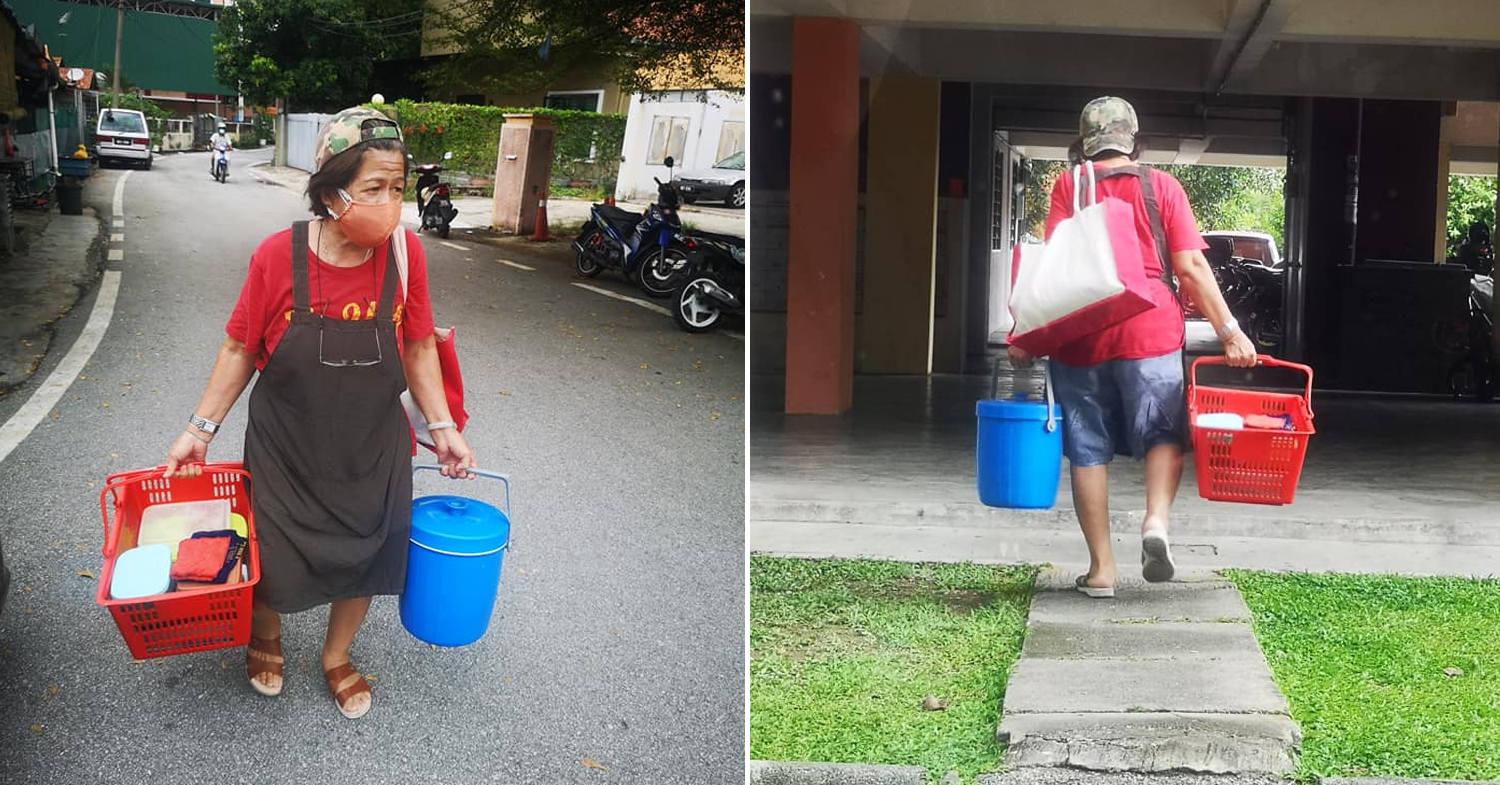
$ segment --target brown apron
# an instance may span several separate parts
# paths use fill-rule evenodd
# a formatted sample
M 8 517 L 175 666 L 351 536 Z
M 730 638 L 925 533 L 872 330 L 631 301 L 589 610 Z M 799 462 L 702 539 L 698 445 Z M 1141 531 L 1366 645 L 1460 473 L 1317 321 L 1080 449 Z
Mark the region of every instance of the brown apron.
M 293 224 L 291 240 L 294 305 L 289 326 L 257 380 L 251 396 L 244 450 L 244 462 L 252 477 L 252 501 L 261 552 L 262 573 L 253 597 L 278 612 L 292 613 L 337 600 L 383 594 L 399 594 L 404 590 L 412 498 L 410 430 L 398 397 L 407 387 L 392 318 L 399 274 L 389 251 L 375 321 L 346 321 L 310 312 L 308 222 Z

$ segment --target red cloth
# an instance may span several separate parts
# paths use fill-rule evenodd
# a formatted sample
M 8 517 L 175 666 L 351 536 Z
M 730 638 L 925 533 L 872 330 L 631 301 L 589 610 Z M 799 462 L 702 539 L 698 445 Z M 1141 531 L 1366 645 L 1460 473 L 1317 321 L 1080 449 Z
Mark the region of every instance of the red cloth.
M 293 301 L 291 267 L 290 228 L 269 236 L 253 253 L 241 294 L 225 329 L 228 336 L 243 343 L 257 355 L 256 366 L 262 371 L 289 324 Z M 309 295 L 314 313 L 325 313 L 332 318 L 372 319 L 384 279 L 388 245 L 382 244 L 370 262 L 349 269 L 323 263 L 310 248 Z M 397 325 L 398 352 L 404 351 L 404 342 L 423 339 L 434 332 L 424 253 L 416 235 L 407 230 L 409 297 L 403 298 L 399 284 L 395 291 L 394 319 Z
M 214 581 L 224 566 L 231 544 L 230 537 L 207 537 L 183 540 L 179 545 L 177 558 L 172 566 L 170 574 L 171 579 L 181 581 Z
M 1062 347 L 1052 356 L 1065 364 L 1077 367 L 1090 366 L 1112 359 L 1142 359 L 1161 355 L 1182 347 L 1184 339 L 1183 315 L 1180 306 L 1164 282 L 1156 281 L 1150 289 L 1154 305 L 1150 310 Z M 1179 251 L 1208 248 L 1197 228 L 1196 221 L 1181 184 L 1171 175 L 1152 168 L 1150 174 L 1160 210 L 1168 246 L 1168 254 Z M 1138 178 L 1121 176 L 1099 180 L 1098 197 L 1113 196 L 1134 205 L 1137 234 L 1141 242 L 1143 263 L 1147 276 L 1159 278 L 1161 270 Z M 1073 179 L 1070 171 L 1064 171 L 1053 187 L 1045 234 L 1050 237 L 1056 225 L 1072 214 Z

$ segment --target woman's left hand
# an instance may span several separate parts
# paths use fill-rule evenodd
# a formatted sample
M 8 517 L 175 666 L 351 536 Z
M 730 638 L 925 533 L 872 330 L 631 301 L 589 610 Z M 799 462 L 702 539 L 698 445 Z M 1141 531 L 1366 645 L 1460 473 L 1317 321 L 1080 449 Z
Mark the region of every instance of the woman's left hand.
M 436 454 L 443 476 L 466 479 L 472 479 L 476 476 L 466 470 L 475 466 L 474 452 L 460 432 L 452 428 L 445 428 L 432 432 Z

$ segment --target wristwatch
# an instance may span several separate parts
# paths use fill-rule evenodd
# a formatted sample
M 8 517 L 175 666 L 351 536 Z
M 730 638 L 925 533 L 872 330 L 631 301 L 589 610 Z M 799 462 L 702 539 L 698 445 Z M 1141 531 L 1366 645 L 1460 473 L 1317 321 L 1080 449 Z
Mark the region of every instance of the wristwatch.
M 221 424 L 206 419 L 199 416 L 194 413 L 189 417 L 189 423 L 203 432 L 211 435 L 216 433 Z

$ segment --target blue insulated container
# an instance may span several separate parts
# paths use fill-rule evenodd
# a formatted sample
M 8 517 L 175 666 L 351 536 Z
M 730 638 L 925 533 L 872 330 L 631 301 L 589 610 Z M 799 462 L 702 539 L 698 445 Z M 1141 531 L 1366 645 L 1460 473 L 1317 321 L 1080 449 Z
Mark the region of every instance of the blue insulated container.
M 979 400 L 976 405 L 977 425 L 976 464 L 978 494 L 982 503 L 992 507 L 1031 509 L 1046 509 L 1054 506 L 1059 485 L 1062 457 L 1062 410 L 1055 404 L 1050 404 L 1052 415 L 1050 430 L 1048 414 L 1049 403 L 1027 400 L 1023 394 L 1009 400 Z
M 479 640 L 486 632 L 497 595 L 504 553 L 510 544 L 509 481 L 504 475 L 471 470 L 476 474 L 505 482 L 506 511 L 473 499 L 452 495 L 424 496 L 413 501 L 406 586 L 399 603 L 401 623 L 416 638 L 435 645 L 449 647 L 465 646 Z M 437 469 L 423 465 L 415 469 Z

